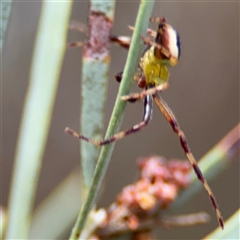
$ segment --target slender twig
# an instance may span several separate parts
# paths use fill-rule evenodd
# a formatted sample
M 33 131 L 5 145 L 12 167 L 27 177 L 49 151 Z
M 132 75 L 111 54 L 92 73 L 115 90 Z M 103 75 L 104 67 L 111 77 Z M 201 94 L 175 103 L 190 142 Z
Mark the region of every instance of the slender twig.
M 72 4 L 72 0 L 62 4 L 58 4 L 44 0 L 43 4 L 39 27 L 34 52 L 29 84 L 24 107 L 15 158 L 14 172 L 9 203 L 9 219 L 6 239 L 27 239 L 28 235 L 34 199 L 42 161 L 49 129 L 58 83 L 62 63 L 65 50 L 67 29 Z
M 134 33 L 127 60 L 126 65 L 124 69 L 123 79 L 121 84 L 119 90 L 116 101 L 106 134 L 106 138 L 112 135 L 119 130 L 123 117 L 124 111 L 126 106 L 126 102 L 120 100 L 121 96 L 125 95 L 129 93 L 133 82 L 134 74 L 136 72 L 138 61 L 140 57 L 141 51 L 142 46 L 143 48 L 143 42 L 139 40 L 142 35 L 145 35 L 148 23 L 148 20 L 151 14 L 153 6 L 154 1 L 142 1 L 140 5 L 139 11 L 136 22 L 135 26 L 136 26 Z M 102 147 L 98 161 L 96 167 L 92 183 L 85 203 L 81 209 L 77 220 L 73 229 L 71 233 L 70 239 L 77 239 L 81 232 L 85 223 L 86 218 L 91 208 L 95 202 L 98 193 L 100 188 L 107 168 L 109 164 L 110 158 L 115 144 L 110 144 L 110 145 Z
M 212 232 L 208 235 L 203 238 L 203 240 L 214 239 L 239 239 L 240 235 L 239 236 L 240 222 L 240 209 L 238 209 L 226 222 L 224 231 L 222 231 L 219 227 Z
M 11 11 L 12 5 L 12 1 L 10 0 L 6 1 L 2 1 L 1 4 L 0 8 L 1 18 L 0 23 L 1 21 L 0 28 L 0 53 L 1 53 L 3 45 L 3 43 L 7 27 L 9 18 Z
M 89 136 L 96 138 L 102 138 L 104 117 L 105 113 L 104 108 L 107 94 L 106 94 L 108 86 L 108 76 L 110 61 L 110 44 L 109 37 L 113 25 L 115 5 L 115 1 L 95 1 L 90 1 L 90 6 L 88 20 L 88 39 L 83 48 L 81 90 L 82 98 L 81 96 L 80 131 Z M 100 150 L 99 148 L 80 140 L 81 149 L 81 155 L 82 175 L 83 181 L 81 181 L 82 187 L 82 198 L 84 199 L 91 183 L 94 172 L 95 166 Z

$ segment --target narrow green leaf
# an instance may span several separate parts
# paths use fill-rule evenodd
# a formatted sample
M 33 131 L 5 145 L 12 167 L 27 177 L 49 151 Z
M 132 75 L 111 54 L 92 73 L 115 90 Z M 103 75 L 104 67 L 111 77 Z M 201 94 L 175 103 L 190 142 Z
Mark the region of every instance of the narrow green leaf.
M 1 4 L 1 10 L 0 8 L 1 16 L 0 33 L 0 52 L 2 51 L 3 43 L 7 27 L 9 18 L 10 16 L 12 4 L 12 1 L 10 0 L 6 1 L 2 1 Z
M 104 124 L 104 119 L 105 113 L 104 108 L 106 100 L 109 78 L 108 78 L 110 62 L 110 42 L 108 41 L 110 33 L 112 29 L 114 19 L 115 1 L 96 1 L 92 0 L 90 4 L 89 15 L 88 20 L 89 38 L 83 49 L 82 68 L 81 91 L 80 131 L 87 136 L 97 139 L 102 138 Z M 82 183 L 82 197 L 85 198 L 93 177 L 95 167 L 100 150 L 101 149 L 84 141 L 80 141 L 82 173 L 83 180 Z M 102 38 L 96 43 L 95 41 L 95 37 L 97 30 L 100 35 L 99 38 Z M 97 48 L 93 45 L 97 43 Z
M 24 106 L 16 152 L 13 178 L 9 203 L 9 222 L 7 234 L 7 239 L 27 239 L 28 237 L 31 218 L 34 199 L 41 166 L 51 120 L 61 67 L 65 50 L 68 25 L 72 3 L 72 1 L 68 1 L 63 3 L 44 1 L 35 46 L 29 84 Z
M 219 227 L 216 229 L 211 233 L 205 237 L 204 236 L 203 240 L 216 239 L 232 239 L 230 240 L 237 239 L 235 240 L 240 239 L 240 209 L 238 209 L 226 222 L 224 231 Z

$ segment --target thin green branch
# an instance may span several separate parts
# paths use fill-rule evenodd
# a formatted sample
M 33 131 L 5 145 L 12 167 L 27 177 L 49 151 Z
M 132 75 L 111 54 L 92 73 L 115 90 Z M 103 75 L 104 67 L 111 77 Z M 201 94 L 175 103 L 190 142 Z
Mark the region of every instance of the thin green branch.
M 52 115 L 53 107 L 55 99 L 61 67 L 64 55 L 68 25 L 72 3 L 72 1 L 68 1 L 62 4 L 45 1 L 43 3 L 39 27 L 36 41 L 31 70 L 29 85 L 25 101 L 15 158 L 14 172 L 9 203 L 9 223 L 6 239 L 27 239 L 28 236 L 34 199 L 41 166 Z
M 12 1 L 10 0 L 6 1 L 2 1 L 1 3 L 0 16 L 1 14 L 0 27 L 0 53 L 1 53 L 3 45 L 3 43 L 7 27 L 9 18 L 10 16 L 12 4 Z
M 110 47 L 109 36 L 112 29 L 114 19 L 115 1 L 96 1 L 92 0 L 90 4 L 88 23 L 89 35 L 87 43 L 84 46 L 82 64 L 81 104 L 80 123 L 80 131 L 86 135 L 98 139 L 102 137 L 104 124 L 103 125 L 105 112 L 104 108 L 107 95 L 109 67 L 110 63 Z M 100 150 L 99 148 L 84 141 L 80 141 L 81 149 L 81 155 L 82 175 L 83 181 L 81 181 L 82 187 L 82 198 L 84 199 L 89 188 L 92 180 L 96 163 Z M 95 40 L 96 36 L 98 37 L 98 41 Z
M 224 231 L 219 227 L 212 232 L 210 234 L 203 238 L 203 240 L 214 239 L 240 239 L 240 231 L 239 233 L 240 225 L 240 209 L 238 209 L 226 222 Z
M 135 73 L 137 69 L 137 65 L 141 54 L 141 50 L 143 46 L 143 42 L 140 40 L 142 35 L 146 35 L 145 34 L 148 24 L 148 20 L 151 14 L 154 2 L 152 1 L 141 1 L 139 10 L 135 26 L 135 30 L 133 36 L 126 64 L 124 71 L 122 82 L 120 86 L 116 101 L 110 121 L 106 135 L 108 137 L 119 131 L 123 116 L 126 105 L 126 102 L 121 101 L 120 97 L 129 93 L 133 82 L 134 73 Z M 81 209 L 78 217 L 74 227 L 72 230 L 70 238 L 76 240 L 79 236 L 83 228 L 88 214 L 90 210 L 94 204 L 98 193 L 100 188 L 108 166 L 110 161 L 111 156 L 115 143 L 102 147 L 98 161 L 95 170 L 93 179 L 86 201 Z

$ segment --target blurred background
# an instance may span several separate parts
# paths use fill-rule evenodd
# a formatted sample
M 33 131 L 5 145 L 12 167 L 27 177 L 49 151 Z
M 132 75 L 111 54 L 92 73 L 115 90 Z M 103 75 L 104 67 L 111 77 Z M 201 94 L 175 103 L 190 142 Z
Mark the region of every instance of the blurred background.
M 164 16 L 179 32 L 182 44 L 182 54 L 178 66 L 171 69 L 170 86 L 162 95 L 175 114 L 187 137 L 190 146 L 196 158 L 200 158 L 210 149 L 229 131 L 239 122 L 239 2 L 206 2 L 156 2 L 152 16 Z M 7 206 L 14 156 L 22 110 L 27 89 L 33 46 L 41 8 L 41 3 L 37 1 L 29 2 L 14 2 L 3 47 L 2 68 L 2 170 L 2 205 Z M 65 177 L 74 169 L 79 168 L 79 141 L 65 134 L 64 129 L 68 126 L 79 130 L 79 125 L 81 70 L 81 48 L 67 49 L 65 58 L 50 131 L 42 168 L 35 205 L 37 206 L 58 184 Z M 132 135 L 117 142 L 105 180 L 104 192 L 99 199 L 99 207 L 107 207 L 113 200 L 122 187 L 131 183 L 137 179 L 136 158 L 157 154 L 170 158 L 186 158 L 175 134 L 158 109 L 154 107 L 153 117 L 150 125 L 139 133 Z M 210 183 L 225 219 L 232 215 L 239 206 L 239 155 L 218 179 Z M 211 214 L 212 222 L 206 225 L 186 228 L 179 228 L 168 230 L 161 230 L 160 238 L 169 239 L 199 239 L 217 226 L 214 212 L 205 191 L 201 191 L 197 197 L 193 198 L 186 208 L 181 208 L 175 214 L 182 214 L 205 211 Z M 106 128 L 114 105 L 119 85 L 114 79 L 113 75 L 123 69 L 128 51 L 112 44 L 111 51 L 111 66 L 109 76 L 109 86 L 106 106 L 105 123 Z M 139 2 L 117 1 L 115 19 L 113 31 L 115 35 L 131 35 L 127 25 L 134 25 L 138 9 Z M 143 103 L 127 104 L 122 130 L 142 120 Z M 74 4 L 71 19 L 87 23 L 88 3 L 79 1 Z M 68 42 L 84 40 L 84 34 L 69 31 Z M 138 87 L 134 85 L 133 92 L 141 91 Z M 157 25 L 150 25 L 154 30 Z

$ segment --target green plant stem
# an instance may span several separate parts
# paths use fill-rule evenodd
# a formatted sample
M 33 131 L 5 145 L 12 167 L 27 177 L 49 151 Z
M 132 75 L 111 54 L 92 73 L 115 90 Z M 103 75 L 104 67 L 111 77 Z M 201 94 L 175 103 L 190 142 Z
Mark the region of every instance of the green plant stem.
M 104 109 L 107 94 L 108 84 L 108 79 L 110 60 L 110 49 L 109 36 L 113 26 L 115 6 L 115 1 L 96 1 L 92 0 L 90 3 L 89 16 L 89 38 L 87 43 L 85 44 L 83 53 L 82 64 L 81 104 L 80 123 L 80 131 L 86 135 L 98 139 L 102 137 L 104 124 L 103 125 L 105 112 Z M 82 198 L 85 199 L 92 180 L 97 159 L 100 151 L 99 147 L 97 147 L 84 141 L 80 141 L 82 173 Z M 93 44 L 96 36 L 96 31 L 101 32 L 100 40 L 97 42 L 98 46 L 96 51 L 92 50 L 94 48 Z
M 28 235 L 36 189 L 40 171 L 51 119 L 58 83 L 60 72 L 65 50 L 68 25 L 72 3 L 72 1 L 68 1 L 64 3 L 57 3 L 44 1 L 42 7 L 40 22 L 36 40 L 31 70 L 29 85 L 25 101 L 15 158 L 14 172 L 9 203 L 9 223 L 6 239 L 27 239 Z
M 240 225 L 240 209 L 238 209 L 226 222 L 224 231 L 219 227 L 212 232 L 210 234 L 203 238 L 203 240 L 216 239 L 233 239 L 240 239 L 240 231 L 239 233 Z
M 119 131 L 123 116 L 126 105 L 126 102 L 120 100 L 120 97 L 129 93 L 133 82 L 133 78 L 135 73 L 137 69 L 137 65 L 141 54 L 141 50 L 143 46 L 143 42 L 139 39 L 145 34 L 148 24 L 148 20 L 151 14 L 154 2 L 152 1 L 141 1 L 133 35 L 132 41 L 124 70 L 123 78 L 120 86 L 116 101 L 106 134 L 106 137 L 108 137 Z M 96 197 L 98 193 L 100 188 L 108 166 L 110 161 L 111 156 L 115 143 L 102 147 L 99 158 L 97 163 L 92 182 L 86 201 L 82 207 L 80 211 L 79 215 L 70 235 L 70 239 L 77 240 L 83 228 L 88 214 L 90 210 L 96 201 Z
M 1 10 L 0 8 L 1 16 L 0 33 L 0 53 L 1 53 L 3 46 L 4 37 L 6 32 L 7 27 L 9 18 L 11 12 L 12 2 L 13 1 L 9 0 L 7 1 L 2 1 L 1 4 Z

